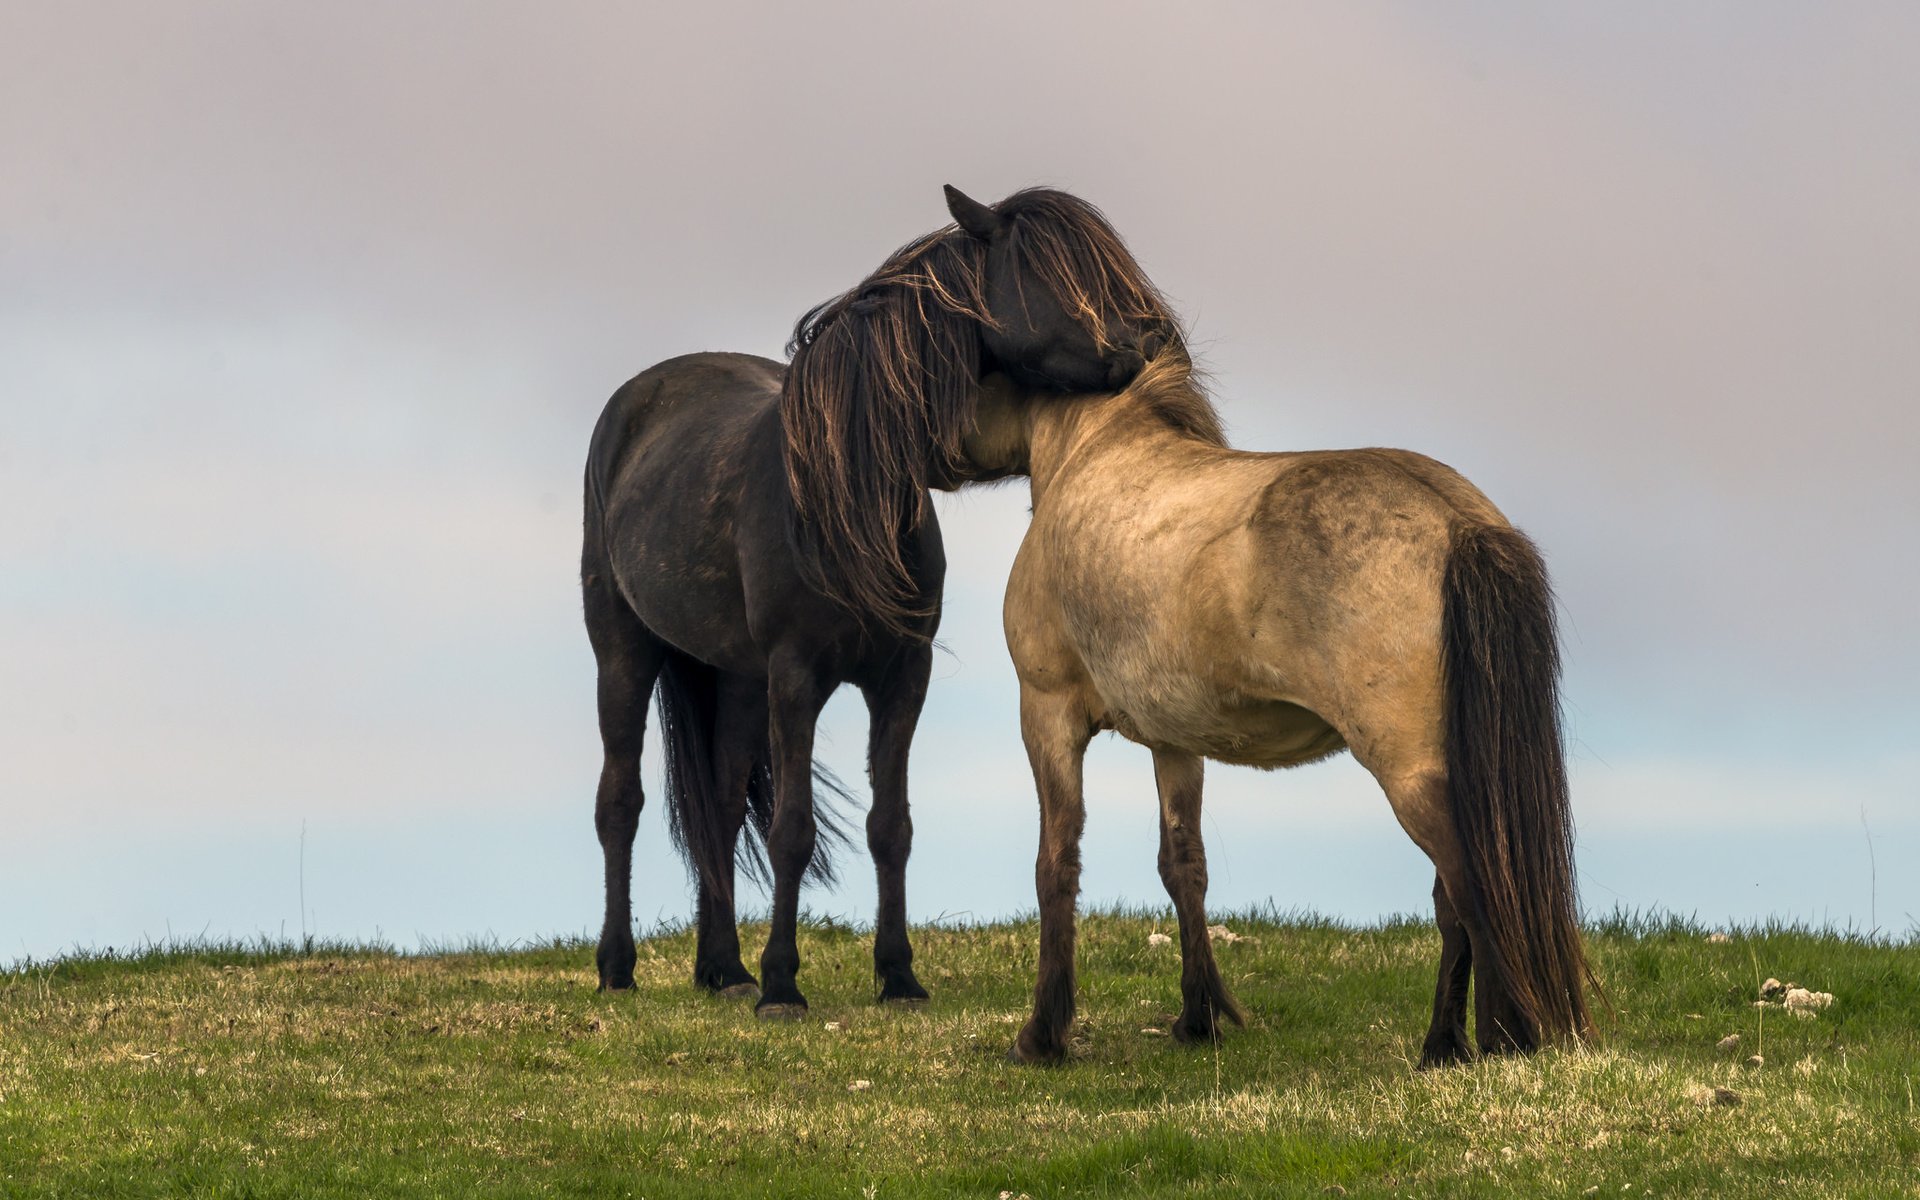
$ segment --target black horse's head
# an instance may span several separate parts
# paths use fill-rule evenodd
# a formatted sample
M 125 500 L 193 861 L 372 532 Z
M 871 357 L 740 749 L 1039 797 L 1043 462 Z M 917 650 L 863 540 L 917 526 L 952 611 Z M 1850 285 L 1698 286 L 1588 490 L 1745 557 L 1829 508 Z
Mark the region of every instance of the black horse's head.
M 1177 320 L 1115 231 L 1095 207 L 1065 192 L 1042 187 L 1021 191 L 989 207 L 948 185 L 945 190 L 949 210 L 960 229 L 984 249 L 981 290 L 986 312 L 980 328 L 984 371 L 1001 370 L 1026 387 L 1064 391 L 1116 390 L 1126 385 L 1168 340 L 1179 337 Z

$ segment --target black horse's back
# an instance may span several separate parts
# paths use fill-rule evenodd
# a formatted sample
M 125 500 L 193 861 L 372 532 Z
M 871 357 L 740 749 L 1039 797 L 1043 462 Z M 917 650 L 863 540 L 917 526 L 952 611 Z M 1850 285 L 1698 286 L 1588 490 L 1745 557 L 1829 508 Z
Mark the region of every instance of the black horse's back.
M 707 351 L 664 360 L 635 376 L 613 393 L 599 418 L 590 443 L 587 465 L 587 509 L 589 520 L 606 515 L 606 503 L 616 479 L 629 465 L 651 454 L 707 459 L 710 449 L 728 440 L 722 431 L 732 427 L 743 435 L 756 417 L 763 419 L 777 403 L 786 367 L 773 360 L 745 354 Z

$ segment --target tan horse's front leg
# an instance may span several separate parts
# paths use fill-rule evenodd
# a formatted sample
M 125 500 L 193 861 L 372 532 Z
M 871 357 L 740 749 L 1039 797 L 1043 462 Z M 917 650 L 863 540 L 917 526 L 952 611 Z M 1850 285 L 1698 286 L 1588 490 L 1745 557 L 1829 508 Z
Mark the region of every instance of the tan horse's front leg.
M 1069 694 L 1041 693 L 1023 683 L 1021 706 L 1022 730 L 1040 801 L 1041 829 L 1035 876 L 1040 919 L 1040 941 L 1034 1012 L 1022 1030 L 1009 1056 L 1017 1061 L 1033 1063 L 1057 1062 L 1064 1057 L 1075 1008 L 1075 910 L 1080 872 L 1080 843 L 1084 826 L 1083 759 L 1093 728 L 1082 704 Z
M 1217 1022 L 1222 1018 L 1244 1026 L 1244 1015 L 1222 981 L 1211 946 L 1204 906 L 1208 880 L 1205 851 L 1199 823 L 1203 786 L 1204 759 L 1178 750 L 1154 749 L 1155 780 L 1160 795 L 1160 825 L 1159 872 L 1176 909 L 1180 930 L 1182 961 L 1182 1010 L 1171 1031 L 1182 1042 L 1209 1042 L 1217 1035 Z

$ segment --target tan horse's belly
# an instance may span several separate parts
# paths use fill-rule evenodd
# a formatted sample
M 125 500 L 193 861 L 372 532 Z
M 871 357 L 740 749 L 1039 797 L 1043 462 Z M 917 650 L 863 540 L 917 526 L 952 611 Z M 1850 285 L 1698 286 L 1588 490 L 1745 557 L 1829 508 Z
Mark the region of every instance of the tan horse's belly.
M 1214 682 L 1187 674 L 1163 660 L 1129 669 L 1129 664 L 1083 659 L 1103 706 L 1101 724 L 1140 744 L 1178 749 L 1226 763 L 1267 768 L 1294 766 L 1322 758 L 1346 748 L 1345 740 L 1327 721 L 1310 709 L 1291 702 L 1223 691 Z

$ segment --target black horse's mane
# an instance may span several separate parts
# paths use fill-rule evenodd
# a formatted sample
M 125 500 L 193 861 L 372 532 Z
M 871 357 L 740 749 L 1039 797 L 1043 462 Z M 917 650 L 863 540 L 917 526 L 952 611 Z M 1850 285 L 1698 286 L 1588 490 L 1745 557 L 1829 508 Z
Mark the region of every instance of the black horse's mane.
M 794 503 L 791 539 L 809 583 L 851 610 L 897 632 L 932 609 L 934 598 L 918 594 L 905 551 L 906 537 L 926 516 L 928 480 L 937 468 L 956 461 L 973 417 L 973 392 L 983 355 L 980 328 L 994 323 L 985 293 L 987 244 L 952 225 L 905 244 L 859 285 L 803 315 L 788 346 L 791 361 L 781 396 L 785 468 Z M 1177 317 L 1097 208 L 1062 190 L 1035 188 L 1013 194 L 994 208 L 1005 221 L 1023 287 L 1036 283 L 1105 348 L 1116 330 L 1148 323 L 1176 330 Z

